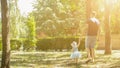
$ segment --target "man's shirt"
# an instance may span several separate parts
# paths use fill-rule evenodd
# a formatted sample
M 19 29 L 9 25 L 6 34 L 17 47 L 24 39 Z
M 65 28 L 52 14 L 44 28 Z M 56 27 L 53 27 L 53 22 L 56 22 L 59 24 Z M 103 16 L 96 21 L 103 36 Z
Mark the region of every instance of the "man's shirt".
M 88 23 L 88 28 L 87 35 L 90 36 L 97 36 L 98 31 L 99 27 L 99 23 L 100 24 L 98 20 L 99 19 L 97 19 L 93 17 L 94 18 L 90 18 L 87 23 Z

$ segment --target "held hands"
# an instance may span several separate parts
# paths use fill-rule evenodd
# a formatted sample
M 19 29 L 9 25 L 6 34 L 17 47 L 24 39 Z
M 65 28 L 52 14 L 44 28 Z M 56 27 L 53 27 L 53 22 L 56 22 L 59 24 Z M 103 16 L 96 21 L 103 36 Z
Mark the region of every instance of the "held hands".
M 98 43 L 99 42 L 99 38 L 97 38 Z

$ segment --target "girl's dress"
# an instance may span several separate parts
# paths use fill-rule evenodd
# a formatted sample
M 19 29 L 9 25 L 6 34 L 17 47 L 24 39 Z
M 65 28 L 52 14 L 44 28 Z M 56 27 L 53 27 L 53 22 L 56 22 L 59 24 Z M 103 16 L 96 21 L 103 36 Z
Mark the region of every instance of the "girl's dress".
M 80 58 L 81 56 L 80 52 L 78 50 L 77 43 L 75 42 L 74 41 L 71 45 L 73 49 L 73 52 L 72 52 L 70 57 L 74 59 L 75 58 Z

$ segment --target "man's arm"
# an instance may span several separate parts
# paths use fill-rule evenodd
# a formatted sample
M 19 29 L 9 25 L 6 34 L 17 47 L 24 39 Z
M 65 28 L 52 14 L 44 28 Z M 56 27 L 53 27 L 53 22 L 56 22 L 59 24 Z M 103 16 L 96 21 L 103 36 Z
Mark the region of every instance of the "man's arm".
M 78 46 L 79 46 L 82 39 L 86 34 L 87 33 L 88 25 L 89 24 L 86 24 L 81 33 L 83 33 L 79 35 Z
M 99 26 L 97 38 L 97 41 L 99 41 L 100 37 L 100 31 L 101 33 L 100 28 L 100 24 Z

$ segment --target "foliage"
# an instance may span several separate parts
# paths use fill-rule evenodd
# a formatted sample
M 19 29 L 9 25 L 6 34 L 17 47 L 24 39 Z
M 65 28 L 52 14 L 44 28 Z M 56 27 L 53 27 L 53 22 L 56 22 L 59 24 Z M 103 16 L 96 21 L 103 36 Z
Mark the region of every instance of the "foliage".
M 22 43 L 20 39 L 12 39 L 11 38 L 10 43 L 11 50 L 19 50 L 20 47 Z M 0 50 L 2 50 L 2 40 L 0 40 Z
M 19 33 L 20 23 L 19 25 L 20 21 L 20 12 L 17 5 L 17 0 L 13 1 L 9 1 L 9 7 L 10 21 L 10 34 L 12 34 L 12 36 L 10 37 L 17 38 L 19 37 Z
M 34 8 L 37 9 L 32 13 L 34 13 L 35 21 L 37 25 L 37 34 L 39 34 L 39 32 L 44 32 L 46 35 L 51 36 L 61 36 L 75 33 L 75 32 L 79 33 L 76 31 L 80 31 L 80 26 L 82 26 L 85 21 L 85 0 L 79 0 L 81 1 L 77 0 L 76 1 L 68 0 L 43 0 L 45 1 L 41 0 L 36 0 L 38 1 L 34 4 Z M 75 28 L 75 30 L 73 33 L 72 30 L 70 29 Z
M 120 27 L 119 24 L 120 26 L 120 18 L 119 20 L 120 16 L 120 13 L 119 15 L 120 11 L 120 6 L 119 2 L 115 3 L 116 5 L 113 6 L 111 13 L 111 29 L 112 33 L 117 34 L 119 34 L 120 33 L 120 29 L 119 31 Z
M 10 16 L 9 14 L 10 18 L 9 16 L 10 20 L 9 23 L 10 21 L 10 32 L 11 38 L 17 38 L 17 39 L 21 37 L 24 37 L 25 39 L 27 31 L 25 30 L 27 29 L 25 24 L 25 20 L 26 18 L 21 15 L 20 12 L 19 8 L 18 7 L 18 2 L 17 4 L 18 0 L 13 0 L 15 1 L 9 0 L 9 12 Z
M 62 36 L 66 35 L 67 37 L 68 33 L 70 35 L 76 35 L 80 33 L 82 33 L 82 31 L 84 28 L 86 18 L 86 0 L 73 0 L 75 1 L 69 0 L 37 0 L 35 4 L 33 4 L 35 11 L 32 12 L 35 18 L 37 35 L 39 35 L 40 32 L 42 32 L 47 35 L 50 36 Z M 25 18 L 20 15 L 20 11 L 18 7 L 17 2 L 19 0 L 14 0 L 16 1 L 9 1 L 10 20 L 10 30 L 11 38 L 15 38 L 26 37 L 27 33 L 27 28 L 25 24 Z M 118 25 L 120 24 L 119 21 L 119 11 L 120 13 L 119 6 L 119 1 L 114 4 L 111 4 L 111 25 L 111 29 L 112 33 L 120 33 L 119 29 L 120 27 Z M 103 23 L 104 17 L 104 0 L 91 0 L 92 2 L 92 10 L 96 11 L 98 13 L 98 17 L 100 20 L 102 26 L 101 28 L 104 33 L 104 21 Z
M 28 21 L 27 19 L 26 24 L 28 29 L 27 33 L 28 31 L 27 36 L 27 42 L 29 43 L 25 44 L 31 46 L 31 48 L 34 48 L 36 43 L 36 32 L 35 27 L 36 29 L 36 24 L 34 20 L 34 18 L 31 14 L 28 18 Z
M 19 50 L 20 46 L 21 46 L 21 41 L 17 39 L 11 39 L 10 42 L 11 50 Z
M 0 50 L 2 50 L 2 40 L 0 38 Z
M 35 4 L 33 5 L 35 9 L 31 14 L 34 14 L 29 16 L 25 18 L 20 15 L 20 11 L 17 5 L 17 1 L 19 0 L 11 1 L 9 0 L 9 5 L 10 23 L 10 32 L 11 38 L 15 38 L 18 40 L 11 40 L 11 46 L 13 50 L 16 49 L 17 49 L 23 44 L 17 41 L 21 39 L 19 38 L 26 38 L 26 40 L 21 40 L 23 41 L 24 49 L 25 50 L 27 50 L 34 47 L 36 43 L 36 32 L 38 36 L 40 32 L 42 32 L 47 35 L 51 37 L 56 37 L 54 38 L 44 39 L 38 41 L 43 43 L 38 43 L 44 47 L 43 45 L 45 45 L 45 47 L 51 45 L 55 45 L 57 44 L 59 49 L 63 47 L 61 47 L 61 43 L 62 45 L 66 42 L 68 42 L 69 43 L 64 45 L 66 46 L 62 48 L 67 48 L 67 45 L 72 41 L 69 41 L 73 39 L 63 38 L 61 37 L 68 36 L 74 36 L 79 34 L 83 31 L 85 27 L 86 17 L 86 0 L 37 0 Z M 114 4 L 111 4 L 111 11 L 110 16 L 111 14 L 111 20 L 110 24 L 111 28 L 111 32 L 116 34 L 120 33 L 120 25 L 119 27 L 120 21 L 120 6 L 120 1 L 116 0 L 119 1 Z M 104 24 L 105 26 L 104 19 L 105 19 L 104 16 L 105 8 L 103 4 L 104 4 L 104 0 L 91 0 L 92 2 L 92 8 L 90 8 L 98 13 L 98 16 L 97 16 L 99 19 L 102 27 L 101 28 L 104 34 Z M 51 46 L 51 49 L 55 48 L 53 47 L 55 46 Z M 38 49 L 39 51 L 39 46 L 37 42 Z M 0 30 L 1 28 L 1 23 L 0 25 Z M 44 44 L 45 42 L 46 44 L 46 45 Z M 63 42 L 58 42 L 61 41 Z M 52 43 L 55 42 L 57 43 Z M 17 42 L 17 47 L 16 45 Z M 42 48 L 45 49 L 47 48 Z M 65 39 L 69 39 L 67 40 Z

